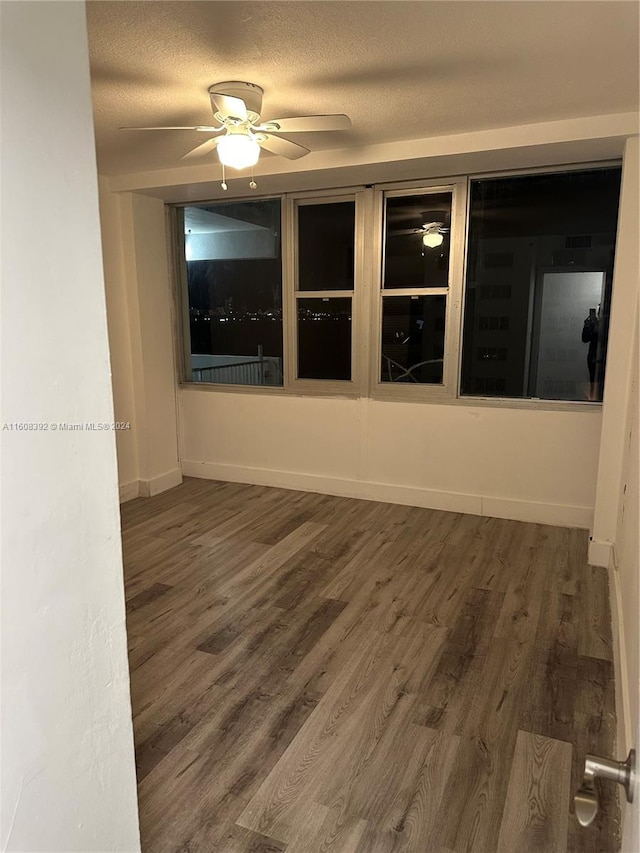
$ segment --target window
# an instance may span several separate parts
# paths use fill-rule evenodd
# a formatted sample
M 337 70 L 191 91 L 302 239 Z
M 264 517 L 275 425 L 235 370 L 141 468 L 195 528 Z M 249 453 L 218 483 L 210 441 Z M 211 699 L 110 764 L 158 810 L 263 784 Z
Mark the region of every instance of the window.
M 297 238 L 295 242 L 297 267 L 295 277 L 296 358 L 296 380 L 348 381 L 352 380 L 352 330 L 355 277 L 355 198 L 345 200 L 299 200 L 295 206 Z
M 425 386 L 430 386 L 429 395 L 454 395 L 455 367 L 454 347 L 457 334 L 457 315 L 451 293 L 460 293 L 461 266 L 459 257 L 455 258 L 454 246 L 461 245 L 454 210 L 464 210 L 464 183 L 449 186 L 411 191 L 391 190 L 383 195 L 383 237 L 378 322 L 379 346 L 376 361 L 376 384 L 380 392 L 399 398 L 425 398 Z
M 474 397 L 569 402 L 601 402 L 603 395 L 621 172 L 618 166 L 608 165 L 503 176 L 350 188 L 177 207 L 185 381 L 211 385 L 264 386 L 290 393 L 372 395 L 381 399 L 454 402 Z
M 279 198 L 245 202 L 230 202 L 185 207 L 181 210 L 184 239 L 184 249 L 188 320 L 186 327 L 185 376 L 192 381 L 225 384 L 282 386 L 283 380 L 282 272 L 280 233 L 281 204 Z
M 577 401 L 602 401 L 621 169 L 610 168 L 477 180 L 471 182 L 469 232 L 461 382 L 461 394 Z

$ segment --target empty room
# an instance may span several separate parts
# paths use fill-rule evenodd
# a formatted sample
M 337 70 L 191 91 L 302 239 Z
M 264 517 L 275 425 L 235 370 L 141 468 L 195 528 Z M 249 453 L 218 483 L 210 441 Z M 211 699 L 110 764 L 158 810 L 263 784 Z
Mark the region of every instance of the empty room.
M 638 455 L 640 199 L 638 2 L 410 0 L 255 1 L 2 2 L 3 272 L 3 673 L 2 850 L 54 853 L 640 853 L 640 813 L 635 754 L 639 738 L 640 662 Z

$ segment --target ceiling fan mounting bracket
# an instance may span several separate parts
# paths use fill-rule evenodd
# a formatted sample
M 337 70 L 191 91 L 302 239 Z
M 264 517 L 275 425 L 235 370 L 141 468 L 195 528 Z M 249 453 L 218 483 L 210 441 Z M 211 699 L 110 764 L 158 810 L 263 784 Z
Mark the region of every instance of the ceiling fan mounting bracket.
M 248 120 L 252 123 L 258 122 L 262 109 L 262 102 L 264 91 L 261 87 L 255 84 L 241 81 L 224 81 L 210 86 L 208 90 L 209 94 L 219 93 L 242 100 L 246 104 Z M 215 118 L 224 123 L 226 117 L 217 111 L 215 105 L 213 105 L 214 113 Z

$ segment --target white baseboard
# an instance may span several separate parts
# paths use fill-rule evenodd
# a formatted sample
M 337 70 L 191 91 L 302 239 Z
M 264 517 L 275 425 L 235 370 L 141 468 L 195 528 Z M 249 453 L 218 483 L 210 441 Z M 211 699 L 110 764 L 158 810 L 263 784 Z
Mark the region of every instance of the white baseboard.
M 608 568 L 613 561 L 613 545 L 610 541 L 591 538 L 589 542 L 588 551 L 588 561 L 590 565 L 598 566 Z
M 351 480 L 320 475 L 195 461 L 182 461 L 182 472 L 185 476 L 269 486 L 413 506 L 463 513 L 504 518 L 550 525 L 588 528 L 592 520 L 592 507 L 557 505 L 427 489 L 417 487 L 378 482 Z
M 143 497 L 151 497 L 161 493 L 182 483 L 182 472 L 180 468 L 177 468 L 151 479 L 139 481 L 139 494 Z
M 119 498 L 121 504 L 140 496 L 140 484 L 138 480 L 127 483 L 119 484 Z
M 570 505 L 565 505 L 489 497 L 482 497 L 482 515 L 555 526 L 589 529 L 593 518 L 593 509 L 589 507 Z

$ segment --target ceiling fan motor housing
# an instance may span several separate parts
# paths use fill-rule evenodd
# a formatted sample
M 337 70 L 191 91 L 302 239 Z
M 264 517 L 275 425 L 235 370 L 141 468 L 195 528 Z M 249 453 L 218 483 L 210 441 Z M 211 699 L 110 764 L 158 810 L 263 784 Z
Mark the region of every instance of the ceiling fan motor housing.
M 219 93 L 232 97 L 241 99 L 246 105 L 249 119 L 251 123 L 255 123 L 259 120 L 262 109 L 262 102 L 264 91 L 260 86 L 251 83 L 239 81 L 225 81 L 210 86 L 208 90 L 210 94 Z M 218 112 L 215 104 L 213 104 L 214 114 L 217 119 L 224 122 L 225 116 Z

